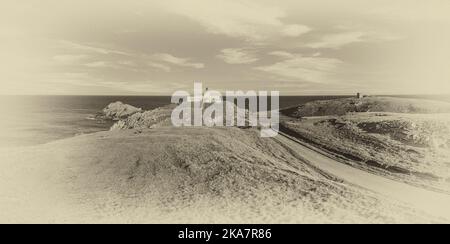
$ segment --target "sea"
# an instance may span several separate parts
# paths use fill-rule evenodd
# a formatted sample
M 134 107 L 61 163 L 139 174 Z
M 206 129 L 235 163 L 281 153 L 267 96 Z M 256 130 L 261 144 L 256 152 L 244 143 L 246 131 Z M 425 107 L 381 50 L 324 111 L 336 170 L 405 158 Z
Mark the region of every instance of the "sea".
M 118 101 L 148 110 L 154 109 L 158 107 L 170 104 L 170 96 L 0 96 L 0 112 L 3 116 L 0 120 L 0 148 L 38 145 L 54 141 L 79 135 L 92 133 L 109 130 L 114 122 L 96 119 L 96 115 L 105 107 L 110 103 Z M 312 101 L 340 98 L 346 96 L 282 96 L 280 99 L 280 109 L 291 107 L 306 103 Z M 425 98 L 422 96 L 410 96 L 408 97 Z

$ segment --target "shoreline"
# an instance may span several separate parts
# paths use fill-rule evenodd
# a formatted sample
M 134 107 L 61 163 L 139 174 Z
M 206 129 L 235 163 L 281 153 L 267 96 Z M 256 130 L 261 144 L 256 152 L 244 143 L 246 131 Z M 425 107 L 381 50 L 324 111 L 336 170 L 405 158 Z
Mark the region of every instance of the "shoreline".
M 9 222 L 123 223 L 175 223 L 181 220 L 191 223 L 256 223 L 261 222 L 282 223 L 448 223 L 448 218 L 436 215 L 439 211 L 429 211 L 423 203 L 416 205 L 413 198 L 395 197 L 395 190 L 401 189 L 399 193 L 412 188 L 383 178 L 337 162 L 332 162 L 286 141 L 280 136 L 273 138 L 260 138 L 257 128 L 219 127 L 173 127 L 167 121 L 171 110 L 167 106 L 135 113 L 122 120 L 123 126 L 115 130 L 95 132 L 52 141 L 44 144 L 22 147 L 11 150 L 0 148 L 1 174 L 0 201 L 7 211 L 0 215 L 0 219 Z M 382 182 L 382 187 L 375 185 L 375 191 L 370 182 Z M 367 183 L 359 179 L 365 175 L 372 181 Z M 383 194 L 383 186 L 389 189 L 389 194 Z M 397 185 L 395 189 L 390 189 L 391 184 Z M 349 170 L 357 175 L 347 175 Z M 428 192 L 422 189 L 417 192 Z

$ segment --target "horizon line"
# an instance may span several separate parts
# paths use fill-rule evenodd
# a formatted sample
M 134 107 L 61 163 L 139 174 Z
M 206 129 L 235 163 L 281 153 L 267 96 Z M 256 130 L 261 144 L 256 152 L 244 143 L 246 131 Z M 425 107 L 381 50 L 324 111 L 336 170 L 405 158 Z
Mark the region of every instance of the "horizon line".
M 119 97 L 170 97 L 173 95 L 161 94 L 105 94 L 0 94 L 0 96 L 70 96 L 101 97 L 109 97 L 107 96 L 114 97 L 112 96 Z M 394 94 L 396 93 L 388 94 L 389 93 L 383 94 L 366 94 L 362 93 L 363 95 L 372 96 L 450 96 L 450 93 L 430 93 L 422 94 L 414 93 Z M 280 95 L 280 97 L 284 97 L 307 96 L 356 96 L 357 92 L 353 94 L 292 94 Z

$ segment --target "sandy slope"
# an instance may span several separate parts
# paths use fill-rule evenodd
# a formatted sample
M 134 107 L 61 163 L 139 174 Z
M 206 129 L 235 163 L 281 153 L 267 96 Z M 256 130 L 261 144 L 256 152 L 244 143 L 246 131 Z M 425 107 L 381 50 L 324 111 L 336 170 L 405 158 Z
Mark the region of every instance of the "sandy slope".
M 324 171 L 342 179 L 346 181 L 390 197 L 410 204 L 430 214 L 450 220 L 450 195 L 444 193 L 436 192 L 413 186 L 372 174 L 363 171 L 341 163 L 327 156 L 325 152 L 318 153 L 320 150 L 313 148 L 294 138 L 287 135 L 277 137 L 283 144 L 287 145 L 306 160 Z
M 337 180 L 304 162 L 297 154 L 276 139 L 271 138 L 261 139 L 257 131 L 250 129 L 226 128 L 162 128 L 141 131 L 131 130 L 105 132 L 81 136 L 44 145 L 0 152 L 0 222 L 130 222 L 169 223 L 173 222 L 190 223 L 253 223 L 257 222 L 280 223 L 315 223 L 320 222 L 349 223 L 444 222 L 449 220 L 431 216 L 410 206 L 389 198 Z

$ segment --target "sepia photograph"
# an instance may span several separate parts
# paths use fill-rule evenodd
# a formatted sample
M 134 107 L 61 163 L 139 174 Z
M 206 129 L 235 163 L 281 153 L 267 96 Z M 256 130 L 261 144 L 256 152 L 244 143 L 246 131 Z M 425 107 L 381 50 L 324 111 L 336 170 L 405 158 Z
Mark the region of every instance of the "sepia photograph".
M 0 224 L 178 224 L 172 238 L 209 241 L 223 239 L 272 239 L 282 234 L 270 225 L 284 224 L 449 224 L 450 217 L 450 0 L 163 0 L 55 0 L 25 1 L 2 0 L 0 14 Z M 236 225 L 236 228 L 202 229 L 191 224 Z M 244 229 L 239 224 L 251 226 Z

